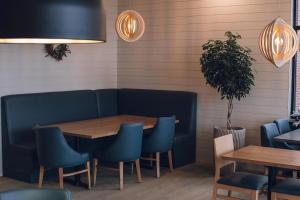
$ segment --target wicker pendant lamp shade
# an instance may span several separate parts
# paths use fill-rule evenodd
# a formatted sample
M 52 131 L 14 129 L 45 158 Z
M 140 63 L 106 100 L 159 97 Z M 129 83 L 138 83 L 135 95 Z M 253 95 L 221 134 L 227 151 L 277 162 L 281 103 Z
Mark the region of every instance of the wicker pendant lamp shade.
M 140 39 L 143 35 L 145 31 L 145 24 L 142 16 L 137 12 L 133 10 L 126 10 L 119 15 L 116 21 L 116 30 L 120 38 L 127 42 L 134 42 Z
M 259 38 L 259 46 L 262 53 L 272 64 L 279 68 L 289 61 L 296 53 L 298 49 L 298 39 L 297 34 L 293 28 L 282 19 L 283 18 L 278 17 L 268 25 L 265 28 L 262 32 Z

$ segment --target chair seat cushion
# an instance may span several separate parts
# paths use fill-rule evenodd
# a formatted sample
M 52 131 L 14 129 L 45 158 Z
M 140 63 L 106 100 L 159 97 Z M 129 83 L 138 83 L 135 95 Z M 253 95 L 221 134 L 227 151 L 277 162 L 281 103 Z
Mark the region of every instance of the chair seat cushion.
M 241 172 L 237 172 L 227 176 L 223 177 L 218 180 L 219 185 L 220 184 L 233 186 L 243 188 L 257 190 L 261 189 L 266 185 L 268 181 L 266 176 L 255 174 Z
M 300 179 L 286 179 L 273 186 L 271 189 L 272 192 L 281 193 L 291 195 L 300 196 Z

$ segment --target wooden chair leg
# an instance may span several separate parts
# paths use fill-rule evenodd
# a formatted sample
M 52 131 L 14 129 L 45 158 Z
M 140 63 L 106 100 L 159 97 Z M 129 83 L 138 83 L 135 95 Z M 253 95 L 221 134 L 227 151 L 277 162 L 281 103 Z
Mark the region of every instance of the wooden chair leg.
M 160 178 L 160 154 L 158 151 L 156 154 L 156 177 L 159 178 Z
M 212 197 L 211 200 L 216 200 L 217 198 L 217 188 L 216 184 L 214 184 L 213 189 Z
M 269 171 L 267 167 L 265 167 L 264 171 L 264 175 L 268 175 L 268 171 Z
M 171 172 L 174 170 L 173 165 L 172 152 L 172 150 L 170 150 L 168 151 L 168 155 L 169 167 Z
M 293 178 L 297 179 L 298 177 L 298 175 L 297 170 L 293 170 Z
M 98 159 L 93 159 L 93 185 L 95 186 L 96 185 L 97 173 L 98 163 Z
M 139 183 L 143 182 L 142 181 L 141 173 L 140 164 L 140 160 L 139 159 L 135 161 L 136 169 L 138 180 Z
M 64 180 L 63 173 L 63 168 L 59 168 L 59 185 L 60 189 L 63 189 L 64 185 L 64 181 L 63 178 Z
M 39 177 L 39 182 L 38 187 L 41 188 L 42 187 L 44 174 L 45 168 L 42 166 L 40 166 Z
M 258 191 L 253 191 L 251 195 L 251 200 L 259 200 L 259 191 L 257 190 Z
M 87 174 L 88 188 L 90 191 L 91 187 L 91 182 L 90 167 L 90 163 L 88 160 L 86 164 Z
M 123 162 L 119 162 L 119 169 L 120 181 L 119 179 L 120 183 L 120 190 L 123 190 L 124 186 L 123 182 L 124 172 L 124 163 Z
M 228 190 L 227 196 L 230 197 L 232 196 L 232 191 L 230 190 Z

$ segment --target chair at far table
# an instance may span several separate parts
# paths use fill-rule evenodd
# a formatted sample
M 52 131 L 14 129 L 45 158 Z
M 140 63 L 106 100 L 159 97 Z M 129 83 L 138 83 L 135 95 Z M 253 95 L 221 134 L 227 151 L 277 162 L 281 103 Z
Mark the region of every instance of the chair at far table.
M 221 199 L 240 199 L 231 197 L 232 192 L 236 192 L 243 193 L 251 195 L 251 200 L 258 200 L 259 196 L 259 192 L 267 185 L 267 177 L 263 175 L 241 172 L 235 172 L 235 161 L 227 161 L 222 159 L 222 155 L 234 151 L 234 146 L 233 141 L 232 134 L 230 134 L 214 139 L 215 161 L 215 181 L 213 191 L 212 200 Z M 221 168 L 232 163 L 234 166 L 234 171 L 232 174 L 222 177 L 220 175 Z M 227 190 L 228 192 L 228 196 L 218 194 L 218 189 Z
M 105 163 L 118 163 L 119 167 L 118 172 L 119 170 L 120 191 L 124 188 L 123 182 L 124 172 L 124 162 L 135 162 L 138 179 L 138 182 L 141 182 L 142 180 L 140 168 L 140 160 L 142 144 L 143 127 L 143 123 L 131 123 L 129 124 L 122 124 L 118 133 L 111 143 L 102 151 L 96 152 L 94 156 L 93 167 L 94 171 L 93 176 L 94 185 L 96 185 L 96 181 L 98 164 L 98 160 Z
M 261 142 L 262 146 L 267 147 L 275 148 L 279 148 L 293 150 L 299 150 L 297 145 L 292 145 L 285 142 L 282 143 L 280 142 L 275 141 L 274 138 L 280 135 L 278 127 L 275 123 L 268 123 L 261 126 Z M 293 178 L 297 178 L 297 172 L 295 169 L 292 173 Z M 292 170 L 279 169 L 281 170 L 279 171 L 282 175 L 284 172 L 288 172 Z M 268 172 L 267 168 L 265 168 L 265 169 L 265 173 L 267 176 Z M 278 178 L 283 178 L 285 177 L 278 176 Z
M 279 134 L 282 134 L 292 131 L 292 129 L 289 122 L 289 119 L 277 119 L 279 120 L 275 120 L 274 122 L 276 125 L 279 131 Z
M 14 190 L 2 192 L 0 194 L 0 199 L 3 200 L 72 200 L 71 194 L 69 191 L 56 189 L 21 189 L 17 190 Z
M 43 183 L 43 178 L 45 169 L 58 169 L 59 173 L 59 185 L 62 189 L 64 184 L 63 178 L 66 177 L 77 175 L 84 173 L 87 173 L 88 189 L 92 188 L 91 187 L 90 174 L 90 169 L 89 154 L 85 153 L 79 153 L 74 150 L 69 146 L 64 137 L 60 129 L 55 127 L 49 127 L 44 128 L 38 127 L 35 130 L 36 134 L 37 150 L 40 167 L 39 184 L 40 189 Z M 64 174 L 64 168 L 68 168 L 79 167 L 83 165 L 85 165 L 85 168 L 81 170 L 75 172 L 69 173 Z

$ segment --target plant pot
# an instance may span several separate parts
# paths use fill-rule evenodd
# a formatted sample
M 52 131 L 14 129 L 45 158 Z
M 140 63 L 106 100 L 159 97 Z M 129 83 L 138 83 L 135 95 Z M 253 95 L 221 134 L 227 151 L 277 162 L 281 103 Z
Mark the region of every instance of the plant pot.
M 228 134 L 232 134 L 233 136 L 234 149 L 236 150 L 241 148 L 245 146 L 245 139 L 246 129 L 241 127 L 233 127 L 232 130 L 228 130 L 227 128 L 215 127 L 214 128 L 214 138 L 220 137 Z

